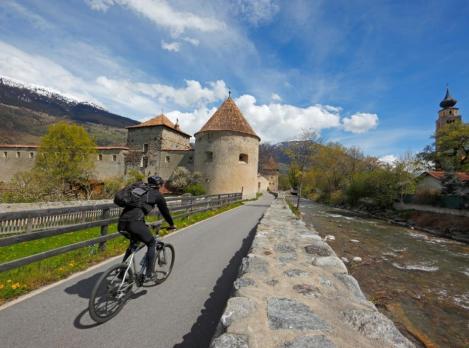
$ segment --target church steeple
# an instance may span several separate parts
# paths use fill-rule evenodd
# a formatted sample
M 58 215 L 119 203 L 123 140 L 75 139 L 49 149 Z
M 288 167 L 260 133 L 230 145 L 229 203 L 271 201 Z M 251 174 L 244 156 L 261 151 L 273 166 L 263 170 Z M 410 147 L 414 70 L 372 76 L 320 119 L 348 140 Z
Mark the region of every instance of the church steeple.
M 446 93 L 444 98 L 440 103 L 440 107 L 444 109 L 453 107 L 456 105 L 457 101 L 458 100 L 454 99 L 450 94 L 448 86 L 446 89 Z

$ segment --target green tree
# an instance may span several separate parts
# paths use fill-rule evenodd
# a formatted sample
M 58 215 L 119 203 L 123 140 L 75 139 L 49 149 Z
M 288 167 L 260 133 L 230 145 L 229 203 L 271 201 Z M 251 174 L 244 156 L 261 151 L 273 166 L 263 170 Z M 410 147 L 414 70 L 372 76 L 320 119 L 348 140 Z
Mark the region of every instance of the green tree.
M 47 177 L 49 181 L 60 187 L 61 192 L 65 193 L 73 184 L 88 181 L 91 177 L 94 166 L 94 156 L 96 152 L 96 144 L 90 137 L 84 128 L 75 124 L 62 121 L 48 127 L 47 135 L 42 136 L 35 165 L 33 170 L 42 177 Z
M 443 127 L 436 133 L 436 147 L 437 151 L 436 155 L 436 159 L 442 168 L 447 171 L 469 171 L 469 124 L 465 124 L 461 122 L 454 122 Z

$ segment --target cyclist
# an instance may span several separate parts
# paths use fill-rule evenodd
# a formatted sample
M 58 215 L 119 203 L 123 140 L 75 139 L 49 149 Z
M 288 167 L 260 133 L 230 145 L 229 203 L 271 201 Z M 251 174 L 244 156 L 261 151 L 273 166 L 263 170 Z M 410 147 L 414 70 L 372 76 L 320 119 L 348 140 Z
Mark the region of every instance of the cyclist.
M 156 240 L 145 223 L 144 216 L 148 214 L 156 205 L 164 218 L 169 225 L 169 230 L 175 230 L 174 223 L 164 198 L 159 191 L 164 182 L 161 177 L 155 175 L 148 177 L 147 182 L 148 190 L 142 204 L 138 207 L 132 206 L 126 206 L 119 217 L 118 226 L 118 231 L 126 231 L 130 233 L 132 237 L 129 247 L 126 251 L 123 260 L 124 262 L 131 254 L 132 240 L 135 239 L 144 243 L 147 247 L 147 251 L 146 255 L 147 261 L 146 277 L 152 279 L 155 259 L 155 252 Z

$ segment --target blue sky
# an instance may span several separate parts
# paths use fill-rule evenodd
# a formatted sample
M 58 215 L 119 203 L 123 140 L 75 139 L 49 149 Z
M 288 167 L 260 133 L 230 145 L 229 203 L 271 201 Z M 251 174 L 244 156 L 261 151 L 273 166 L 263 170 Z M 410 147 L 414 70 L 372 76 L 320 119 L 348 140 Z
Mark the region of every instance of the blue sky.
M 440 100 L 444 97 L 446 82 L 464 115 L 469 113 L 469 1 L 435 1 L 333 0 L 325 1 L 235 0 L 231 1 L 213 0 L 197 1 L 173 0 L 2 0 L 0 4 L 0 75 L 22 82 L 45 87 L 79 99 L 94 102 L 113 112 L 142 121 L 163 111 L 174 120 L 178 119 L 183 129 L 191 133 L 199 129 L 227 95 L 229 89 L 248 120 L 265 141 L 276 142 L 295 138 L 304 129 L 317 130 L 326 139 L 359 146 L 368 154 L 380 157 L 388 155 L 398 156 L 408 150 L 417 151 L 430 143 Z

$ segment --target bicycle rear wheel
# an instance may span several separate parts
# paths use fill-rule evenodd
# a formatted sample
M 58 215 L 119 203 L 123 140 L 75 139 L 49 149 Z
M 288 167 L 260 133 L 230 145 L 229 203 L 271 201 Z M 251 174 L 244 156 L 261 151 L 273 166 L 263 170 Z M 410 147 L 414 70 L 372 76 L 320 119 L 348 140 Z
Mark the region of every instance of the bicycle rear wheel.
M 93 288 L 89 302 L 89 312 L 92 319 L 98 323 L 102 323 L 112 318 L 119 313 L 127 301 L 132 292 L 132 288 L 134 283 L 134 277 L 131 269 L 128 270 L 126 275 L 125 273 L 128 267 L 127 263 L 122 263 L 113 266 L 103 273 Z
M 154 280 L 156 284 L 160 284 L 166 280 L 169 276 L 173 268 L 174 263 L 175 259 L 175 252 L 174 247 L 170 244 L 163 244 L 163 248 L 157 249 L 156 254 L 155 266 L 154 270 L 155 274 L 154 276 Z

